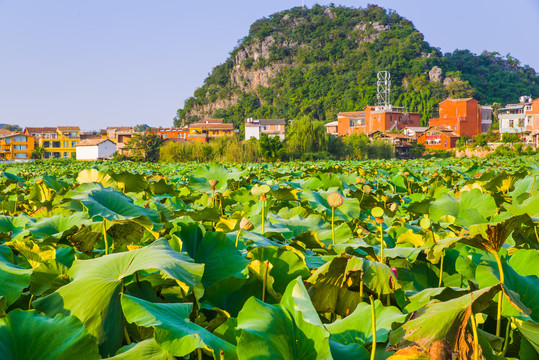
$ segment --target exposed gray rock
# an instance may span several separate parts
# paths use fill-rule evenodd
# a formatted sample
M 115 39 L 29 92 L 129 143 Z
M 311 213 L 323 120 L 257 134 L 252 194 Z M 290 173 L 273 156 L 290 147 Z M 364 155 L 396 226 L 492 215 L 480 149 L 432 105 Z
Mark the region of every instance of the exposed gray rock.
M 443 77 L 442 74 L 442 69 L 437 66 L 434 66 L 429 72 L 429 80 L 432 82 L 441 82 Z
M 446 77 L 443 82 L 443 86 L 446 87 L 450 85 L 452 83 L 457 80 L 457 79 L 450 77 Z

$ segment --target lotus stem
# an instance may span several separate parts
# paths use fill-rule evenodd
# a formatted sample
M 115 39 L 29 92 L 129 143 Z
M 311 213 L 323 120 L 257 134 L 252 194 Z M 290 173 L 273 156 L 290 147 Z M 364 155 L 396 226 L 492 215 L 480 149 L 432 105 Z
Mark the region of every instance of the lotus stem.
M 536 179 L 536 175 L 534 175 L 532 185 L 529 196 L 531 198 L 532 196 L 535 183 Z
M 335 209 L 336 208 L 332 207 L 332 223 L 331 221 L 332 229 L 332 245 L 335 245 L 335 238 L 334 223 L 335 213 Z
M 470 317 L 472 327 L 474 346 L 474 360 L 478 360 L 479 358 L 479 350 L 477 329 L 475 320 L 473 312 Z
M 242 230 L 241 227 L 238 231 L 236 238 L 235 246 L 237 249 L 238 245 L 240 236 Z
M 265 236 L 265 202 L 266 201 L 262 200 L 262 208 L 261 212 L 262 218 L 262 235 Z
M 391 306 L 391 295 L 389 292 L 387 296 L 387 301 L 386 306 L 389 306 L 387 307 Z
M 124 334 L 127 345 L 130 345 L 131 344 L 131 340 L 129 335 L 127 329 L 126 325 L 124 323 Z
M 499 295 L 498 306 L 497 320 L 496 327 L 496 336 L 500 338 L 501 322 L 501 317 L 503 298 L 504 288 L 503 290 L 504 281 L 504 277 L 502 263 L 497 251 L 494 254 L 498 267 L 500 279 L 500 283 L 502 284 L 502 288 Z
M 512 317 L 507 323 L 505 339 L 504 344 L 502 350 L 501 356 L 504 357 L 505 357 L 506 352 L 509 341 L 511 329 Z
M 108 242 L 106 230 L 106 221 L 107 220 L 103 219 L 103 234 L 105 246 L 105 255 L 108 255 Z
M 263 280 L 263 286 L 262 297 L 262 301 L 265 302 L 266 288 L 267 284 L 267 280 L 269 268 L 269 260 L 266 260 L 265 263 L 264 275 Z
M 224 352 L 221 348 L 220 353 L 220 360 L 224 360 L 225 359 L 224 354 Z
M 28 305 L 28 310 L 31 310 L 32 308 L 32 301 L 34 296 L 35 295 L 31 294 L 30 299 Z
M 362 279 L 363 275 L 363 271 L 360 271 L 360 287 L 359 292 L 360 300 L 362 303 L 363 299 L 363 283 Z
M 384 246 L 383 233 L 383 229 L 381 224 L 378 225 L 378 226 L 380 233 L 380 244 L 381 250 L 380 255 L 381 259 L 380 262 L 384 263 Z
M 202 360 L 203 359 L 202 356 L 202 350 L 203 349 L 199 348 L 197 349 L 198 359 L 198 360 Z
M 443 270 L 443 266 L 444 260 L 445 252 L 443 249 L 442 252 L 440 263 L 440 266 L 439 281 L 438 287 L 441 287 L 442 285 Z
M 376 317 L 374 303 L 372 295 L 370 297 L 369 295 L 371 305 L 371 309 L 372 329 L 372 344 L 371 355 L 370 360 L 375 360 L 376 346 L 377 341 L 376 336 Z

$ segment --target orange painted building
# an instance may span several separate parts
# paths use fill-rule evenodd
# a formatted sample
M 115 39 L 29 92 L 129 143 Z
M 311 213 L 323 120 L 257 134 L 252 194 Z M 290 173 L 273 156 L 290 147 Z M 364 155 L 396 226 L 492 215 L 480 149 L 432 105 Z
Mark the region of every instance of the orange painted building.
M 34 144 L 35 140 L 33 136 L 25 134 L 21 132 L 15 132 L 8 134 L 2 132 L 0 135 L 0 159 L 5 160 L 18 160 L 30 159 L 34 148 Z
M 482 121 L 481 108 L 478 104 L 478 101 L 472 98 L 467 98 L 463 99 L 447 99 L 439 104 L 439 117 L 428 120 L 430 126 L 440 126 L 445 127 L 454 133 L 459 136 L 466 136 L 470 138 L 473 138 L 482 132 L 481 125 Z
M 426 148 L 431 149 L 437 149 L 448 150 L 456 146 L 456 143 L 459 138 L 459 136 L 446 127 L 434 125 L 429 127 L 426 131 L 417 138 L 417 143 L 424 144 Z
M 406 127 L 416 127 L 420 126 L 421 113 L 406 113 L 404 108 L 391 106 L 367 106 L 364 111 L 356 112 L 346 112 L 338 113 L 338 135 L 343 136 L 362 133 L 368 134 L 377 131 L 384 133 L 388 131 L 404 129 Z
M 223 119 L 204 119 L 202 121 L 190 124 L 188 128 L 189 129 L 188 138 L 189 140 L 201 142 L 206 143 L 210 141 L 211 139 L 224 136 L 233 136 L 234 134 L 233 124 L 229 123 L 223 123 Z
M 526 130 L 530 132 L 529 142 L 533 144 L 534 147 L 539 147 L 539 98 L 536 99 L 531 102 L 531 109 L 526 111 L 526 115 L 529 125 L 526 126 Z
M 160 135 L 163 140 L 168 139 L 181 139 L 188 140 L 189 133 L 189 129 L 190 128 L 187 127 L 183 128 L 154 128 L 150 130 Z

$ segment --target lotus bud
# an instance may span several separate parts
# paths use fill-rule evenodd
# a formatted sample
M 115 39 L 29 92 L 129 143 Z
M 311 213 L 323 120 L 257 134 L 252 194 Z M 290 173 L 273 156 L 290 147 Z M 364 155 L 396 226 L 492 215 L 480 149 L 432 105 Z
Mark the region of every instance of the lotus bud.
M 327 201 L 330 206 L 334 208 L 336 208 L 342 205 L 344 200 L 343 196 L 340 194 L 336 192 L 332 192 L 334 193 L 330 193 L 327 197 Z
M 397 268 L 395 267 L 391 267 L 392 272 L 394 273 L 395 277 L 397 277 Z
M 217 180 L 212 180 L 214 179 L 208 181 L 211 186 L 212 186 L 212 190 L 215 190 L 215 186 L 220 182 Z
M 260 197 L 261 201 L 266 201 L 267 200 L 267 196 L 265 194 L 261 194 Z
M 253 228 L 253 224 L 246 218 L 244 216 L 240 222 L 240 229 L 251 230 Z
M 41 184 L 45 181 L 42 179 L 40 179 L 36 181 L 36 184 L 40 185 Z

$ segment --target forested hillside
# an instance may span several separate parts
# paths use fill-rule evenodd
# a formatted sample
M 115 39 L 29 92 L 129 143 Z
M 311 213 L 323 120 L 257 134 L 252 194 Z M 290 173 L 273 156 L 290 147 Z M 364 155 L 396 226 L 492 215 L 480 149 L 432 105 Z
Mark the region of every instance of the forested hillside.
M 380 70 L 390 70 L 392 79 L 391 97 L 393 105 L 404 106 L 411 111 L 421 112 L 423 122 L 436 115 L 437 104 L 445 98 L 474 96 L 482 104 L 517 102 L 519 95 L 539 96 L 539 78 L 533 68 L 523 66 L 511 56 L 486 51 L 478 56 L 464 49 L 442 55 L 441 51 L 424 41 L 424 37 L 410 21 L 393 12 L 374 5 L 361 9 L 342 7 L 326 7 L 317 5 L 310 9 L 296 7 L 259 20 L 252 25 L 248 34 L 232 52 L 225 63 L 215 67 L 202 85 L 177 113 L 174 126 L 184 125 L 204 117 L 222 117 L 240 129 L 245 117 L 294 119 L 307 117 L 328 122 L 335 120 L 337 112 L 359 110 L 376 102 L 376 73 Z

